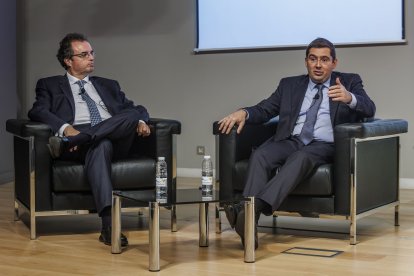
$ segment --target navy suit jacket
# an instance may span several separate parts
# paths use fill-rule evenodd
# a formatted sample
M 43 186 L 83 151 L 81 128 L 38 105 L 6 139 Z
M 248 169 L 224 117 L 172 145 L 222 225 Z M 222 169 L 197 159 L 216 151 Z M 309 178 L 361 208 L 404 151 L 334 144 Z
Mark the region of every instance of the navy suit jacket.
M 282 140 L 288 138 L 292 133 L 300 112 L 301 107 L 309 82 L 309 75 L 298 76 L 285 78 L 281 80 L 277 89 L 271 96 L 254 106 L 245 108 L 249 115 L 248 123 L 262 123 L 266 122 L 275 116 L 279 116 L 278 128 L 275 137 L 276 140 Z M 347 104 L 340 102 L 335 102 L 330 99 L 329 103 L 332 127 L 338 124 L 347 123 L 358 122 L 365 118 L 374 116 L 376 108 L 374 103 L 368 96 L 363 87 L 362 81 L 359 75 L 348 73 L 332 72 L 331 79 L 331 85 L 335 85 L 335 81 L 337 77 L 349 92 L 353 93 L 357 101 L 356 109 L 351 109 Z
M 75 105 L 73 95 L 67 76 L 62 76 L 55 76 L 41 79 L 37 82 L 36 89 L 36 100 L 28 114 L 30 120 L 39 121 L 48 124 L 56 133 L 62 125 L 66 123 L 73 124 L 75 115 Z M 127 99 L 125 95 L 122 91 L 117 81 L 99 77 L 89 77 L 91 81 L 109 112 L 113 116 L 126 109 L 135 109 L 138 113 L 139 119 L 147 122 L 149 118 L 148 112 L 144 107 L 139 105 L 135 106 L 133 102 Z

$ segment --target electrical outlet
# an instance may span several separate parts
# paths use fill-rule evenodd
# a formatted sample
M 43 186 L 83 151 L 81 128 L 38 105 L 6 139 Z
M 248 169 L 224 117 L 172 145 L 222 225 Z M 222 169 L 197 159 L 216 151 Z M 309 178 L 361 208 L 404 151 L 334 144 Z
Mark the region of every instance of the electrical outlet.
M 197 146 L 196 151 L 197 155 L 205 155 L 205 147 L 203 146 Z

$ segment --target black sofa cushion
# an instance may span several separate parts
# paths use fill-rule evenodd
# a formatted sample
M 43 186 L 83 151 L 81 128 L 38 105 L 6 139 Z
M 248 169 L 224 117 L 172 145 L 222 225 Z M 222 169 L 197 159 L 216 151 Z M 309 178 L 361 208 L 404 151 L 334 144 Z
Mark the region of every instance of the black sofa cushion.
M 155 186 L 155 160 L 151 158 L 141 157 L 132 159 L 119 160 L 112 163 L 112 178 L 113 188 L 122 190 L 135 189 L 143 189 L 150 188 Z M 90 192 L 91 190 L 84 171 L 83 164 L 67 161 L 56 160 L 53 163 L 52 175 L 53 179 L 53 192 Z
M 332 164 L 326 164 L 318 167 L 314 174 L 308 179 L 302 183 L 297 186 L 289 195 L 312 196 L 329 196 L 333 194 L 333 183 L 332 179 L 333 173 L 332 168 L 333 168 Z M 244 187 L 247 171 L 248 161 L 247 159 L 236 162 L 233 169 L 233 187 L 235 190 L 242 191 Z

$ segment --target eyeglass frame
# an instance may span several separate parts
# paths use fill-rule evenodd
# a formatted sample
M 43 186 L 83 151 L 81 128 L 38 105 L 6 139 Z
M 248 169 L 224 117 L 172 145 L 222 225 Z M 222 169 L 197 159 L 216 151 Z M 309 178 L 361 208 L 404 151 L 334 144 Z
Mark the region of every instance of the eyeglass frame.
M 309 55 L 306 59 L 309 63 L 313 64 L 317 64 L 319 62 L 323 65 L 327 65 L 331 62 L 333 62 L 333 60 L 329 57 L 325 56 L 319 57 L 317 57 L 313 55 Z
M 74 54 L 69 57 L 71 58 L 75 56 L 78 57 L 82 59 L 85 59 L 91 56 L 94 57 L 96 56 L 96 52 L 93 50 L 89 52 L 83 52 L 78 54 Z

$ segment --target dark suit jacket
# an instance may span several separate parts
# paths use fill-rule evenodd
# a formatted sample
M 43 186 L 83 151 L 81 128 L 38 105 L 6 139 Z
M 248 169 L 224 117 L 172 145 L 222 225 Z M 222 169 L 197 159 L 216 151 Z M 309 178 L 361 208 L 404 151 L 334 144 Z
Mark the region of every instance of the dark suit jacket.
M 41 79 L 37 82 L 36 89 L 36 100 L 28 114 L 30 120 L 39 121 L 48 124 L 56 133 L 62 125 L 66 123 L 73 124 L 75 113 L 75 104 L 71 88 L 67 76 L 63 76 L 55 76 Z M 147 122 L 149 118 L 147 110 L 142 105 L 135 106 L 133 102 L 127 99 L 121 90 L 118 82 L 114 80 L 98 77 L 89 77 L 91 81 L 108 110 L 112 116 L 126 109 L 135 109 L 138 113 L 139 119 Z
M 277 89 L 271 96 L 254 106 L 245 108 L 249 114 L 248 123 L 261 123 L 266 122 L 272 118 L 279 115 L 279 123 L 275 138 L 277 140 L 282 140 L 287 138 L 291 135 L 300 112 L 301 107 L 307 88 L 309 81 L 309 75 L 302 75 L 293 77 L 285 78 L 281 80 Z M 334 85 L 337 77 L 339 77 L 341 82 L 349 92 L 353 93 L 357 101 L 356 109 L 349 108 L 347 104 L 340 102 L 329 101 L 332 126 L 344 123 L 358 122 L 365 118 L 374 116 L 375 112 L 375 104 L 369 97 L 365 91 L 360 76 L 356 74 L 347 73 L 333 72 L 331 76 L 331 85 Z

